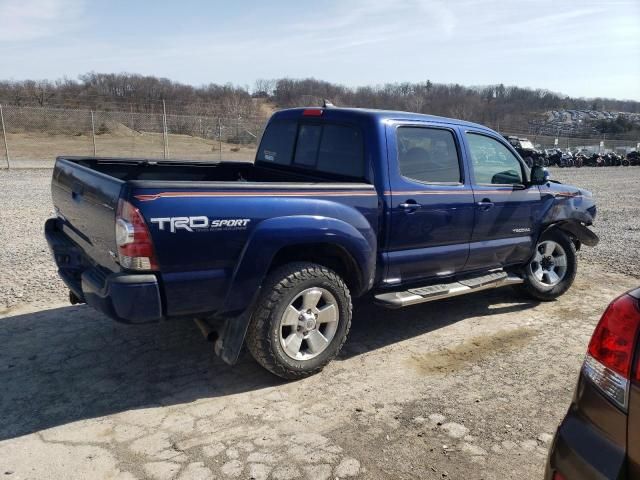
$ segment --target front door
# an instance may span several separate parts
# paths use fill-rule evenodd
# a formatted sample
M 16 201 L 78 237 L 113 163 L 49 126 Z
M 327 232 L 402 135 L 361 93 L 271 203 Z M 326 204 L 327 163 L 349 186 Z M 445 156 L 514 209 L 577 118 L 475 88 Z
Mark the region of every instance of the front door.
M 465 140 L 472 173 L 472 185 L 476 210 L 475 223 L 471 240 L 469 258 L 465 270 L 485 269 L 520 263 L 526 261 L 532 252 L 534 238 L 536 212 L 540 205 L 540 192 L 537 186 L 527 186 L 527 172 L 523 163 L 503 140 L 483 132 L 470 130 L 465 132 Z
M 467 261 L 469 245 L 474 218 L 473 195 L 470 183 L 463 176 L 461 149 L 457 129 L 427 124 L 411 124 L 395 123 L 387 126 L 390 191 L 386 193 L 391 212 L 389 235 L 385 253 L 388 269 L 384 283 L 388 286 L 401 283 L 410 283 L 428 278 L 449 276 L 461 270 Z

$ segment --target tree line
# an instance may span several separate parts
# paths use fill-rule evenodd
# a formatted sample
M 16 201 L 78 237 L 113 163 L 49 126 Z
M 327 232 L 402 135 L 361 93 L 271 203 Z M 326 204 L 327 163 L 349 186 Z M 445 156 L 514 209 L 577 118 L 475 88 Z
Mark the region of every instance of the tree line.
M 166 102 L 167 111 L 173 114 L 218 116 L 238 118 L 259 115 L 259 107 L 254 100 L 248 88 L 227 84 L 223 85 L 211 84 L 195 87 L 163 78 L 124 73 L 110 74 L 90 72 L 81 76 L 76 80 L 66 78 L 53 81 L 49 80 L 0 81 L 0 103 L 18 106 L 33 107 L 53 107 L 73 109 L 85 109 L 139 113 L 163 113 L 163 102 Z
M 319 102 L 323 98 L 331 99 L 336 105 L 401 110 L 452 117 L 487 124 L 494 127 L 523 125 L 533 120 L 545 121 L 544 112 L 552 110 L 589 110 L 640 113 L 640 101 L 600 98 L 588 99 L 571 97 L 546 90 L 500 85 L 469 87 L 458 84 L 439 84 L 429 81 L 414 83 L 398 83 L 350 88 L 314 79 L 282 79 L 271 81 L 260 81 L 255 84 L 264 97 L 272 98 L 276 105 L 283 107 Z
M 402 110 L 446 116 L 483 123 L 498 128 L 502 126 L 519 126 L 536 119 L 543 121 L 542 113 L 551 110 L 598 110 L 640 113 L 640 102 L 602 98 L 587 99 L 571 97 L 546 90 L 500 85 L 472 87 L 455 84 L 441 84 L 428 81 L 413 83 L 392 83 L 374 86 L 349 87 L 316 79 L 258 79 L 252 87 L 246 86 L 211 84 L 200 86 L 193 86 L 158 77 L 123 73 L 116 74 L 89 72 L 76 79 L 9 81 L 0 81 L 0 103 L 22 106 L 42 106 L 104 110 L 160 113 L 164 100 L 171 113 L 220 116 L 232 118 L 266 115 L 265 103 L 274 108 L 308 105 L 319 105 L 325 97 L 338 106 L 347 106 Z

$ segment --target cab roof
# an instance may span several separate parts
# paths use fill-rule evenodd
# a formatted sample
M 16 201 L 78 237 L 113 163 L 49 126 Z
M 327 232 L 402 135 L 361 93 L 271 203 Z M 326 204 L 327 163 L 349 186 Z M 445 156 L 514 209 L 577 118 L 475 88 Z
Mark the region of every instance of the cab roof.
M 293 108 L 280 110 L 274 113 L 272 119 L 290 119 L 311 118 L 331 120 L 349 120 L 359 122 L 373 121 L 379 123 L 386 120 L 405 121 L 427 122 L 447 124 L 473 128 L 490 132 L 497 134 L 496 132 L 483 125 L 456 119 L 432 115 L 400 111 L 357 108 L 327 107 L 306 107 L 302 108 Z

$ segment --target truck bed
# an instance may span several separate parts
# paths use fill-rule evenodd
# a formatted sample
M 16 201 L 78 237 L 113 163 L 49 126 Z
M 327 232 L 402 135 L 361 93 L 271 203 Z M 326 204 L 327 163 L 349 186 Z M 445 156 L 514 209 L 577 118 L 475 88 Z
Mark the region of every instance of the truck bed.
M 217 182 L 315 182 L 335 182 L 338 177 L 313 173 L 291 171 L 291 166 L 284 169 L 273 166 L 266 167 L 249 162 L 228 161 L 215 162 L 163 160 L 108 158 L 77 157 L 63 157 L 66 160 L 124 181 L 141 180 L 164 181 Z M 338 180 L 344 181 L 344 177 Z
M 150 274 L 159 283 L 152 290 L 163 289 L 163 316 L 171 317 L 219 311 L 223 304 L 232 304 L 227 293 L 253 291 L 257 286 L 232 287 L 232 280 L 239 277 L 240 261 L 248 273 L 244 276 L 253 280 L 261 277 L 278 248 L 278 242 L 284 242 L 294 231 L 302 243 L 317 244 L 317 239 L 310 234 L 319 232 L 334 240 L 336 236 L 347 235 L 373 251 L 376 240 L 378 219 L 378 198 L 374 186 L 361 180 L 302 173 L 244 162 L 213 163 L 77 157 L 58 157 L 52 180 L 52 195 L 57 217 L 48 227 L 49 244 L 60 245 L 60 273 L 77 293 L 81 281 L 85 299 L 87 290 L 99 292 L 96 297 L 108 296 L 109 292 L 129 272 L 118 261 L 115 226 L 123 202 L 129 202 L 143 217 L 152 238 L 159 266 Z M 206 218 L 205 229 L 174 228 L 172 221 Z M 371 271 L 375 255 L 359 259 Z

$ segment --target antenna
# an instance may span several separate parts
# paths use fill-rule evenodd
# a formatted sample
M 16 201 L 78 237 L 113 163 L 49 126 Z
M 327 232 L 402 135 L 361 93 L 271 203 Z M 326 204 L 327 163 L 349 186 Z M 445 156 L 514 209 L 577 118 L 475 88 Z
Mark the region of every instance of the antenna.
M 323 102 L 323 108 L 334 108 L 335 106 L 332 102 L 327 99 L 324 99 Z

